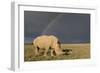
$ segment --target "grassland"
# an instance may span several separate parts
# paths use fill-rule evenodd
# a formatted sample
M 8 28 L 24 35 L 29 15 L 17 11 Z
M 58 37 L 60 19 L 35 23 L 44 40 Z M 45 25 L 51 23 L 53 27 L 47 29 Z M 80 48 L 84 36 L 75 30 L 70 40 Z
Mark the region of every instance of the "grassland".
M 35 56 L 34 51 L 33 45 L 29 44 L 25 44 L 24 47 L 24 60 L 27 61 L 38 61 L 51 60 L 65 60 L 74 59 L 72 60 L 77 59 L 86 59 L 90 58 L 90 44 L 88 43 L 81 43 L 77 44 L 62 44 L 61 47 L 63 49 L 71 49 L 72 51 L 72 53 L 68 55 L 54 56 L 53 57 L 49 55 L 45 56 L 47 57 L 41 56 Z

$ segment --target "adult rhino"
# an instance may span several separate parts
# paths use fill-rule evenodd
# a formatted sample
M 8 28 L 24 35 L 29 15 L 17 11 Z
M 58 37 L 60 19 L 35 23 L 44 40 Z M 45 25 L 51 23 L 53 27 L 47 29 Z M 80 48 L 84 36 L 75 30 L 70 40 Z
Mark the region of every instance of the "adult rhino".
M 61 55 L 65 53 L 65 52 L 62 51 L 60 42 L 59 41 L 57 37 L 53 35 L 43 35 L 36 37 L 33 41 L 33 43 L 35 51 L 35 55 L 39 55 L 39 49 L 44 49 L 44 54 L 42 55 L 47 56 L 47 53 L 51 47 L 51 56 L 54 56 L 54 52 L 53 54 L 54 51 L 56 55 Z

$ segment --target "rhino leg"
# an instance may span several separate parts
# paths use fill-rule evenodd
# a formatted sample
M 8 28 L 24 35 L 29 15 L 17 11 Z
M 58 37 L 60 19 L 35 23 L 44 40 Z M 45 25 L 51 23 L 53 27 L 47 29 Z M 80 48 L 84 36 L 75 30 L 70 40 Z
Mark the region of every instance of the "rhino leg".
M 47 55 L 49 48 L 48 46 L 46 49 L 45 47 L 44 56 L 48 56 Z
M 52 49 L 51 50 L 51 56 L 54 56 L 53 52 L 55 51 Z

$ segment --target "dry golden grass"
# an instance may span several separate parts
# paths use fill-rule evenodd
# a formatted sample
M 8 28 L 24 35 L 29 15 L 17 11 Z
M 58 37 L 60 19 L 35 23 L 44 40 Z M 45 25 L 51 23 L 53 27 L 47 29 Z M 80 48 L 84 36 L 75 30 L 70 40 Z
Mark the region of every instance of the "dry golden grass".
M 75 59 L 89 59 L 90 57 L 90 44 L 88 43 L 81 43 L 83 44 L 79 43 L 81 44 L 62 44 L 61 47 L 63 49 L 71 49 L 72 51 L 72 53 L 68 55 L 64 55 L 51 57 L 50 55 L 46 56 L 47 57 L 41 56 L 34 56 L 34 50 L 33 45 L 29 44 L 25 44 L 24 47 L 24 60 L 27 61 L 37 61 L 50 60 L 62 60 Z

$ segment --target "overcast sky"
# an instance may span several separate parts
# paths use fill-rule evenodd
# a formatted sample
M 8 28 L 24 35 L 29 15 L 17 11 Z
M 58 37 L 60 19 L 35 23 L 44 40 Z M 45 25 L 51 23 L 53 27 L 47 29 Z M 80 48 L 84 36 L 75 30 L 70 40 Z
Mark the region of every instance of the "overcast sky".
M 75 43 L 90 42 L 90 14 L 81 14 L 77 13 L 79 14 L 71 13 L 62 13 L 48 12 L 44 12 L 28 11 L 24 11 L 24 39 L 25 43 L 28 43 L 33 41 L 31 40 L 38 36 L 44 34 L 50 34 L 54 35 L 59 38 L 59 40 L 63 43 Z

